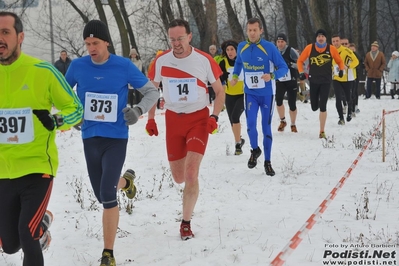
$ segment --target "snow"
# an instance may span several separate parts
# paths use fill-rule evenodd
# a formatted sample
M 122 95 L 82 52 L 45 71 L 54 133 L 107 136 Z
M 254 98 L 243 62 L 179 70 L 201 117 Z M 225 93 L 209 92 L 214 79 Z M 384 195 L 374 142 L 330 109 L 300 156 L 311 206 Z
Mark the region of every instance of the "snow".
M 323 263 L 323 256 L 328 250 L 332 252 L 357 251 L 362 250 L 391 252 L 398 251 L 399 243 L 399 112 L 394 112 L 386 115 L 386 161 L 382 163 L 382 144 L 380 123 L 383 109 L 390 111 L 399 109 L 399 100 L 386 96 L 376 99 L 364 100 L 360 95 L 359 102 L 360 113 L 344 126 L 339 126 L 334 99 L 329 100 L 326 130 L 328 141 L 319 139 L 319 112 L 312 112 L 309 104 L 298 102 L 297 134 L 289 131 L 290 120 L 284 133 L 277 132 L 279 121 L 276 110 L 272 125 L 273 135 L 272 165 L 277 174 L 272 177 L 265 175 L 262 154 L 255 169 L 248 169 L 247 163 L 250 153 L 249 140 L 246 133 L 245 117 L 242 115 L 242 134 L 246 141 L 243 155 L 233 156 L 234 142 L 226 112 L 221 113 L 219 121 L 220 128 L 218 133 L 209 137 L 208 147 L 200 169 L 200 194 L 192 220 L 192 229 L 196 237 L 185 242 L 180 239 L 181 201 L 183 186 L 173 183 L 169 169 L 165 149 L 164 115 L 158 110 L 156 120 L 160 134 L 157 138 L 145 134 L 146 116 L 130 129 L 128 151 L 123 171 L 129 168 L 135 169 L 138 193 L 133 203 L 132 215 L 126 212 L 127 199 L 121 192 L 119 198 L 121 207 L 119 228 L 114 249 L 117 265 L 268 265 L 289 242 L 348 171 L 354 167 L 331 203 L 311 229 L 303 234 L 301 243 L 285 257 L 287 266 L 331 265 Z M 60 165 L 49 206 L 55 218 L 51 227 L 52 241 L 49 249 L 44 252 L 45 265 L 69 266 L 98 265 L 102 250 L 102 206 L 95 201 L 88 178 L 82 147 L 80 132 L 73 130 L 57 133 L 57 140 L 60 156 Z M 1 254 L 0 265 L 22 265 L 22 252 L 13 255 Z M 389 253 L 391 257 L 378 259 L 378 263 L 391 260 L 391 264 L 374 264 L 379 265 L 397 265 L 395 254 Z M 360 153 L 372 134 L 376 134 L 367 149 Z M 358 265 L 360 259 L 347 259 L 348 265 Z M 342 261 L 346 260 L 329 256 L 326 261 Z M 363 260 L 371 265 L 373 258 L 367 258 Z M 287 119 L 288 107 L 285 101 Z M 351 248 L 342 247 L 353 244 Z M 370 244 L 386 246 L 375 247 Z

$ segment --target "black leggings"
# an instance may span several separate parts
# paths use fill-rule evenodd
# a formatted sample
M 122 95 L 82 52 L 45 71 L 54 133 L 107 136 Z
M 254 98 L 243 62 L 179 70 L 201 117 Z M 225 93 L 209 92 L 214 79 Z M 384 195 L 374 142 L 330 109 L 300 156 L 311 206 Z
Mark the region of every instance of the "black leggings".
M 326 112 L 328 98 L 330 89 L 331 83 L 324 83 L 320 84 L 316 83 L 312 83 L 310 80 L 310 95 L 311 107 L 313 111 L 318 111 L 316 110 L 320 109 L 320 112 Z
M 126 155 L 127 139 L 120 139 L 100 137 L 94 137 L 83 140 L 85 157 L 86 159 L 87 167 L 90 180 L 94 193 L 99 202 L 102 203 L 105 209 L 109 209 L 118 205 L 117 198 L 117 186 L 121 175 L 121 171 L 125 160 Z
M 45 177 L 41 174 L 32 174 L 16 179 L 0 179 L 0 199 L 1 207 L 0 230 L 0 240 L 2 244 L 2 248 L 5 253 L 12 254 L 18 251 L 22 248 L 24 254 L 23 262 L 23 266 L 44 266 L 44 260 L 39 240 L 43 230 L 41 226 L 41 222 L 48 205 L 52 189 L 53 181 L 53 177 Z
M 276 82 L 276 102 L 277 106 L 281 106 L 283 103 L 284 96 L 287 91 L 288 104 L 291 112 L 296 110 L 296 105 L 297 93 L 298 89 L 297 86 L 297 82 L 292 80 L 290 81 L 280 82 Z
M 352 102 L 352 89 L 354 82 L 355 81 L 342 82 L 338 82 L 340 81 L 333 80 L 333 85 L 335 94 L 336 102 L 336 107 L 339 117 L 339 119 L 344 119 L 343 115 L 342 100 L 342 95 L 344 94 L 347 101 L 348 110 L 347 111 L 347 112 L 349 116 L 352 112 L 352 107 L 353 109 Z
M 240 123 L 240 117 L 244 110 L 244 94 L 236 95 L 232 95 L 226 94 L 225 100 L 225 104 L 228 115 L 230 122 L 230 124 L 233 124 Z

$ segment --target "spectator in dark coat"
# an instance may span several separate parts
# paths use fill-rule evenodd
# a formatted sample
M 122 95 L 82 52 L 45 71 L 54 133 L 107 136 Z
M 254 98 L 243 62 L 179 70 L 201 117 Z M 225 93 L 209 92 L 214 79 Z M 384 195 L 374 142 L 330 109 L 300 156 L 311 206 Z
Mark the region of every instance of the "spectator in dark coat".
M 66 51 L 64 50 L 63 49 L 60 53 L 60 59 L 55 62 L 54 65 L 65 77 L 65 75 L 71 62 L 71 60 L 68 56 Z

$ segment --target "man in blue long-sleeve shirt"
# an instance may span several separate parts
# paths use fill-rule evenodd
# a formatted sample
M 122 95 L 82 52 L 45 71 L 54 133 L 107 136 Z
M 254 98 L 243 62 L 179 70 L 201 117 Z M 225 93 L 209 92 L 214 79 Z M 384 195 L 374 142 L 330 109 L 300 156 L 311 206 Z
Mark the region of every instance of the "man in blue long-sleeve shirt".
M 274 176 L 275 172 L 271 165 L 271 157 L 272 139 L 271 124 L 274 106 L 274 98 L 276 87 L 275 80 L 283 77 L 288 71 L 287 65 L 275 45 L 261 38 L 263 30 L 261 21 L 257 18 L 250 18 L 247 23 L 247 31 L 248 39 L 239 44 L 237 50 L 237 56 L 233 74 L 232 87 L 238 80 L 238 76 L 242 68 L 244 76 L 245 111 L 247 120 L 247 129 L 252 149 L 248 163 L 248 167 L 251 169 L 257 165 L 257 160 L 262 152 L 258 144 L 257 118 L 259 108 L 262 116 L 263 145 L 265 158 L 264 167 L 267 175 Z

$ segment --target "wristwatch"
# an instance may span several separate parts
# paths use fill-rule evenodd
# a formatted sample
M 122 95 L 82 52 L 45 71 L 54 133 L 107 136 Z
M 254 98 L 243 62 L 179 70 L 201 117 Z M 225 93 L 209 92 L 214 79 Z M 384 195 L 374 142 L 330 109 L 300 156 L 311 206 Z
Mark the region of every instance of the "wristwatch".
M 64 123 L 63 117 L 60 115 L 54 114 L 53 116 L 55 123 L 55 124 L 57 128 L 63 125 Z
M 216 115 L 212 115 L 214 114 L 210 115 L 210 117 L 213 117 L 216 121 L 217 123 L 218 121 L 218 116 Z

